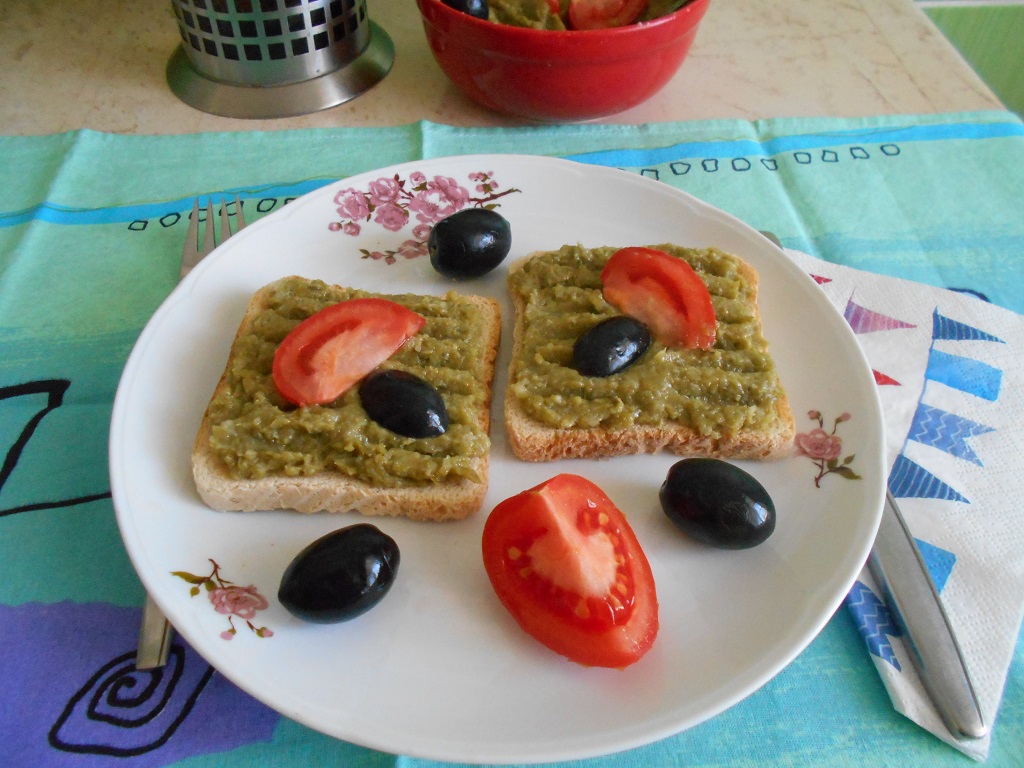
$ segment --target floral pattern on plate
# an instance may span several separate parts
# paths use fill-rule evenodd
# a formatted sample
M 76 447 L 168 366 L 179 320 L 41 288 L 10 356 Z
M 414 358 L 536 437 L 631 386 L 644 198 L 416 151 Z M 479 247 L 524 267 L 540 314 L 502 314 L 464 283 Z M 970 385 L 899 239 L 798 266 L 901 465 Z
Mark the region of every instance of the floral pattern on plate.
M 211 558 L 212 569 L 209 575 L 201 576 L 185 571 L 173 571 L 172 575 L 176 576 L 191 584 L 190 594 L 193 598 L 205 590 L 210 602 L 217 613 L 227 616 L 229 628 L 220 633 L 223 640 L 232 640 L 238 631 L 234 622 L 235 617 L 245 621 L 246 626 L 257 636 L 263 638 L 270 637 L 274 634 L 268 627 L 256 627 L 252 622 L 258 611 L 268 608 L 269 604 L 266 598 L 260 593 L 255 585 L 241 587 L 223 578 L 220 573 L 220 565 Z
M 839 425 L 851 419 L 851 414 L 845 411 L 833 420 L 831 431 L 826 431 L 824 418 L 820 411 L 810 410 L 807 417 L 818 423 L 817 427 L 806 433 L 798 433 L 795 438 L 795 455 L 809 457 L 818 468 L 818 473 L 814 480 L 815 487 L 820 488 L 822 479 L 828 474 L 836 474 L 843 478 L 856 480 L 862 478 L 851 468 L 856 454 L 850 454 L 842 459 L 843 445 L 842 438 L 837 434 Z
M 438 175 L 429 178 L 422 172 L 414 171 L 405 178 L 398 174 L 390 177 L 381 177 L 368 183 L 365 190 L 348 187 L 337 192 L 334 201 L 340 219 L 329 223 L 328 230 L 355 237 L 359 236 L 366 224 L 375 224 L 391 232 L 399 232 L 412 222 L 412 237 L 404 241 L 395 249 L 376 250 L 360 249 L 363 259 L 383 260 L 386 264 L 394 264 L 398 258 L 413 259 L 427 254 L 427 239 L 434 224 L 452 214 L 469 207 L 492 209 L 500 207 L 499 198 L 521 191 L 515 188 L 501 189 L 492 172 L 475 171 L 468 174 L 468 182 L 474 189 L 476 197 L 453 177 Z

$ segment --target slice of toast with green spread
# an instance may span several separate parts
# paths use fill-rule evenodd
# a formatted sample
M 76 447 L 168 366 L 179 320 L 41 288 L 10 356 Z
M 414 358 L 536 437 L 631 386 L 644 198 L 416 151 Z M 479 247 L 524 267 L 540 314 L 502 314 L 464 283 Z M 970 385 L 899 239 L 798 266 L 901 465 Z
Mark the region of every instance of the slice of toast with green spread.
M 424 327 L 380 367 L 409 371 L 432 385 L 444 400 L 450 423 L 443 436 L 424 438 L 403 437 L 375 423 L 361 405 L 357 385 L 329 404 L 298 407 L 286 402 L 274 385 L 271 369 L 277 345 L 301 321 L 328 305 L 351 298 L 381 295 L 290 276 L 267 285 L 254 295 L 240 324 L 226 366 L 202 420 L 192 453 L 193 476 L 202 499 L 214 509 L 242 511 L 288 509 L 304 512 L 340 512 L 356 510 L 368 515 L 399 515 L 420 520 L 459 519 L 480 508 L 488 485 L 490 404 L 495 361 L 501 334 L 500 308 L 492 299 L 451 293 L 445 296 L 391 295 L 382 297 L 406 306 L 426 318 Z
M 795 434 L 794 416 L 763 336 L 757 305 L 758 274 L 740 258 L 714 249 L 691 249 L 665 244 L 653 246 L 689 263 L 707 285 L 714 304 L 718 337 L 712 350 L 669 348 L 654 341 L 639 360 L 623 371 L 606 377 L 582 376 L 572 365 L 573 345 L 579 337 L 602 320 L 620 313 L 602 297 L 601 269 L 617 249 L 567 245 L 556 251 L 534 253 L 511 265 L 508 279 L 515 313 L 511 370 L 505 401 L 506 430 L 515 455 L 524 461 L 606 457 L 668 450 L 679 455 L 763 459 L 777 458 L 789 454 Z

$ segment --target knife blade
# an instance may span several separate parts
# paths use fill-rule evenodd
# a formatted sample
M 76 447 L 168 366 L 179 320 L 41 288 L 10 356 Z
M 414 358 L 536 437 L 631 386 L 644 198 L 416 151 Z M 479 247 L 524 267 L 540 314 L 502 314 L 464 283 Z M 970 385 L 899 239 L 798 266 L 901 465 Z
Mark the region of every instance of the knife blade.
M 911 660 L 929 697 L 946 727 L 957 738 L 975 740 L 984 737 L 988 732 L 967 666 L 937 589 L 921 553 L 891 492 L 887 491 L 881 522 L 868 564 L 892 616 L 903 633 Z

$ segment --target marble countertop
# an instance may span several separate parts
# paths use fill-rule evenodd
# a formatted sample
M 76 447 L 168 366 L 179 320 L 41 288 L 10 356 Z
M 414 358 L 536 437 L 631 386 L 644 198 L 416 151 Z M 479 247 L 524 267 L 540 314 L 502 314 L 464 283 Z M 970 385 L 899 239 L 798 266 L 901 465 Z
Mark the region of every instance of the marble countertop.
M 180 40 L 170 3 L 134 2 L 127 0 L 20 0 L 6 5 L 0 24 L 0 132 L 8 135 L 45 134 L 84 128 L 117 133 L 151 134 L 344 126 L 390 126 L 425 120 L 460 126 L 497 126 L 517 124 L 471 103 L 448 82 L 430 55 L 414 0 L 367 0 L 370 17 L 390 34 L 396 49 L 394 67 L 381 83 L 350 102 L 317 113 L 290 119 L 244 120 L 210 116 L 184 104 L 169 90 L 164 69 Z M 1002 108 L 998 100 L 912 0 L 805 0 L 801 2 L 733 0 L 712 0 L 689 58 L 667 87 L 646 103 L 601 122 L 633 124 L 664 121 L 803 116 L 856 116 L 967 111 Z

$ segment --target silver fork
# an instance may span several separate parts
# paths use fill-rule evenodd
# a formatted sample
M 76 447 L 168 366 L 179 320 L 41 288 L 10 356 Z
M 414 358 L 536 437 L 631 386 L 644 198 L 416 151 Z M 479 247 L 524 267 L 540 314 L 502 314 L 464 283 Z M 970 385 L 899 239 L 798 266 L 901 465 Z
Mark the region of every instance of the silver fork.
M 214 212 L 212 201 L 207 202 L 205 220 L 207 224 L 202 241 L 198 239 L 199 216 L 200 209 L 198 198 L 193 205 L 181 260 L 179 280 L 183 278 L 204 258 L 216 247 L 213 222 Z M 230 226 L 230 215 L 227 211 L 227 205 L 223 202 L 220 209 L 220 243 L 226 241 L 232 234 Z M 235 207 L 236 233 L 246 226 L 240 198 L 236 195 L 234 201 Z
M 173 637 L 173 627 L 148 593 L 144 604 L 136 655 L 136 669 L 143 670 L 165 666 Z M 179 279 L 183 278 L 219 244 L 215 235 L 213 202 L 208 200 L 205 210 L 206 225 L 202 241 L 198 238 L 200 206 L 198 198 L 194 201 L 182 254 Z M 220 210 L 220 226 L 219 243 L 223 243 L 232 235 L 227 204 L 222 202 Z M 236 233 L 246 226 L 240 198 L 236 195 L 234 201 L 235 209 Z

